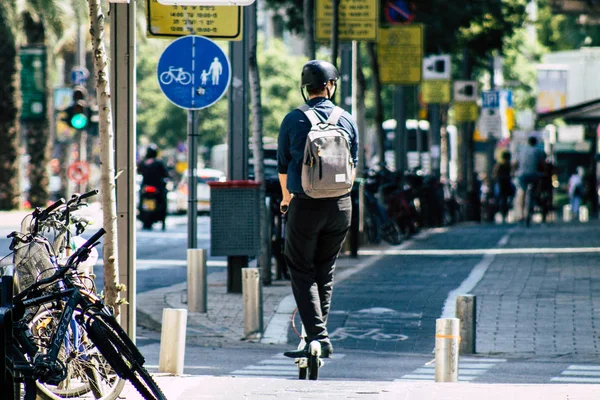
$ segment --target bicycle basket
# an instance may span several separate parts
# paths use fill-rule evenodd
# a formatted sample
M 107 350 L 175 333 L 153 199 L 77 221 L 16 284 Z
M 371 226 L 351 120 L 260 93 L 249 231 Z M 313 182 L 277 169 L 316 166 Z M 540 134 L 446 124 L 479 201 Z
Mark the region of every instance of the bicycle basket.
M 34 238 L 31 243 L 23 243 L 15 249 L 13 260 L 15 267 L 16 274 L 15 280 L 17 293 L 29 287 L 38 280 L 52 276 L 56 270 L 56 266 L 52 263 L 51 258 L 50 245 L 42 239 L 38 238 Z

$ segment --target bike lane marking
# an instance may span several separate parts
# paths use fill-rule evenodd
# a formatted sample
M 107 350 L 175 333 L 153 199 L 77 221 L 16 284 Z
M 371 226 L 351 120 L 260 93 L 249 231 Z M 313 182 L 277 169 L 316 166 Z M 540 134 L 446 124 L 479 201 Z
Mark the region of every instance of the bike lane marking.
M 272 344 L 287 344 L 288 340 L 288 330 L 291 322 L 290 318 L 296 307 L 296 303 L 292 293 L 282 299 L 275 311 L 271 319 L 268 321 L 261 343 Z M 414 244 L 414 240 L 408 240 L 388 250 L 382 249 L 373 250 L 368 254 L 364 251 L 359 251 L 359 255 L 366 255 L 371 256 L 364 261 L 359 263 L 354 267 L 348 268 L 335 273 L 335 280 L 336 284 L 369 267 L 388 255 L 387 251 L 391 250 L 396 251 L 403 251 L 410 246 Z M 416 235 L 415 239 L 423 240 L 434 234 L 446 233 L 449 228 L 436 228 L 425 231 L 423 231 Z

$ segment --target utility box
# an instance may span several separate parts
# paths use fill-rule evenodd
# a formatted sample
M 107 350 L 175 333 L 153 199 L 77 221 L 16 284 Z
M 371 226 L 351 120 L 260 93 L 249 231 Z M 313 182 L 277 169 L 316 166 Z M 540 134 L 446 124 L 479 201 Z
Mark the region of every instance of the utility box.
M 210 192 L 211 238 L 211 256 L 245 256 L 254 257 L 259 255 L 260 249 L 260 224 L 259 217 L 260 187 L 260 183 L 253 181 L 236 180 L 223 182 L 209 182 Z

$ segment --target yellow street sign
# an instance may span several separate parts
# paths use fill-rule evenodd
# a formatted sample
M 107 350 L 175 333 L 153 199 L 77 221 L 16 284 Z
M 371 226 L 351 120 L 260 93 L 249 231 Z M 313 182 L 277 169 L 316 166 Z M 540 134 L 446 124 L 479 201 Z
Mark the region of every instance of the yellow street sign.
M 424 80 L 421 84 L 421 94 L 423 102 L 429 104 L 443 104 L 450 103 L 451 97 L 451 82 L 448 80 Z
M 211 38 L 238 41 L 242 39 L 242 7 L 236 6 L 176 6 L 162 5 L 156 0 L 148 0 L 147 14 L 147 22 L 148 26 L 147 37 L 178 37 L 192 34 Z
M 377 35 L 379 19 L 379 0 L 341 0 L 339 11 L 339 40 L 344 41 L 373 41 L 377 40 Z M 315 9 L 316 13 L 315 39 L 318 41 L 328 41 L 331 39 L 332 27 L 332 18 L 333 12 L 331 0 L 316 0 Z
M 478 107 L 476 102 L 455 102 L 453 105 L 455 122 L 472 122 L 477 121 L 479 112 Z
M 380 80 L 382 84 L 386 84 L 407 85 L 420 83 L 422 75 L 423 49 L 423 43 L 424 29 L 423 24 L 412 24 L 408 25 L 399 25 L 379 29 L 377 47 L 377 53 L 380 72 Z

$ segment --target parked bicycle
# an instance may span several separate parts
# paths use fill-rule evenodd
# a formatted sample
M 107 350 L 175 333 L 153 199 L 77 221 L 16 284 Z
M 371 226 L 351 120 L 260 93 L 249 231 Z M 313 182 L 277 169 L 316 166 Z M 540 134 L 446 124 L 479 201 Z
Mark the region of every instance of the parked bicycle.
M 58 212 L 53 211 L 65 204 L 62 199 L 43 211 L 37 208 L 33 214 L 28 233 L 14 233 L 11 247 L 17 255 L 23 248 L 30 258 L 22 257 L 16 266 L 20 292 L 15 295 L 3 314 L 5 323 L 12 326 L 4 330 L 6 347 L 6 369 L 14 380 L 21 383 L 13 386 L 13 398 L 35 399 L 37 395 L 53 399 L 80 397 L 88 393 L 96 399 L 111 400 L 117 399 L 124 385 L 124 379 L 128 379 L 146 400 L 164 400 L 164 395 L 143 366 L 145 359 L 115 319 L 112 312 L 95 293 L 94 281 L 77 271 L 79 266 L 89 258 L 91 252 L 105 232 L 102 228 L 78 248 L 60 265 L 49 241 L 37 233 L 47 219 L 60 219 L 59 215 L 69 214 L 69 207 Z M 20 276 L 25 267 L 39 272 L 33 281 L 23 282 Z M 2 288 L 6 288 L 4 281 L 11 277 L 5 274 Z M 78 199 L 73 198 L 71 204 L 77 204 Z

